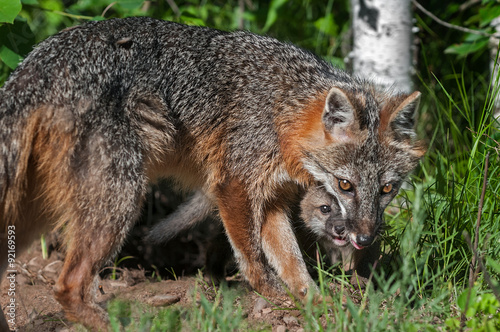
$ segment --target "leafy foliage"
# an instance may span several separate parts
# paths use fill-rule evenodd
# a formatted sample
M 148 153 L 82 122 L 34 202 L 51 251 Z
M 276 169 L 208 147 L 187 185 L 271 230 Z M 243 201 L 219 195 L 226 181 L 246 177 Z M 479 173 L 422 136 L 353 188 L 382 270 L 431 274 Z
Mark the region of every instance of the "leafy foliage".
M 14 0 L 0 0 L 0 22 L 11 23 L 13 23 L 13 21 L 17 15 L 21 10 L 22 6 L 20 0 L 12 1 Z
M 104 0 L 86 0 L 74 1 L 52 0 L 23 0 L 23 8 L 12 25 L 6 24 L 0 26 L 0 85 L 7 78 L 8 74 L 36 43 L 65 28 L 90 20 L 97 20 L 117 17 L 140 16 L 147 16 L 194 25 L 209 26 L 226 30 L 245 29 L 259 33 L 265 33 L 283 40 L 291 40 L 296 44 L 314 51 L 333 61 L 339 65 L 343 65 L 343 55 L 339 46 L 343 36 L 347 33 L 349 17 L 347 1 L 343 0 L 333 6 L 333 1 L 296 1 L 286 0 L 262 1 L 213 1 L 209 2 L 201 0 L 189 1 L 172 1 L 172 7 L 163 1 L 122 0 L 118 1 Z M 12 4 L 19 0 L 1 0 Z M 0 9 L 0 25 L 2 13 Z M 292 24 L 289 18 L 293 18 Z

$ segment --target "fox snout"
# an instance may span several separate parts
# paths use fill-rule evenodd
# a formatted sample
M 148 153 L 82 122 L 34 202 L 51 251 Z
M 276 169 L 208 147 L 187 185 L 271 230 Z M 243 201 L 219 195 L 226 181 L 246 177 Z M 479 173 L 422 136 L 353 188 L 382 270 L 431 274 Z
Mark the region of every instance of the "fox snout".
M 335 225 L 333 229 L 335 234 L 338 234 L 339 236 L 345 233 L 345 226 L 343 225 Z
M 345 225 L 336 225 L 332 228 L 326 227 L 327 233 L 332 237 L 335 244 L 339 246 L 343 246 L 348 244 L 350 242 L 355 248 L 359 250 L 369 246 L 375 242 L 377 235 L 376 233 L 359 233 L 348 231 Z
M 350 208 L 344 216 L 340 211 L 337 198 L 331 197 L 330 205 L 332 210 L 325 224 L 326 231 L 330 236 L 334 238 L 336 245 L 346 245 L 350 242 L 355 248 L 360 250 L 373 244 L 379 234 L 383 220 L 383 216 L 377 206 L 372 206 L 368 209 L 360 210 L 360 206 L 350 206 L 347 203 L 343 205 Z
M 330 239 L 336 246 L 343 247 L 349 243 L 348 234 L 346 230 L 345 223 L 343 220 L 336 220 L 330 217 L 326 222 L 325 227 L 325 231 L 328 235 Z
M 359 250 L 369 246 L 374 242 L 376 237 L 372 235 L 365 234 L 361 234 L 355 235 L 357 234 L 351 234 L 349 238 L 350 241 L 355 248 Z
M 356 236 L 356 243 L 362 246 L 368 246 L 372 244 L 375 238 L 374 236 L 364 234 L 360 234 Z
M 357 249 L 362 249 L 371 245 L 374 243 L 380 231 L 383 222 L 383 218 L 380 214 L 377 218 L 363 218 L 357 221 L 352 220 L 350 221 L 346 221 L 346 225 L 348 229 L 348 236 L 349 240 L 353 246 Z
M 361 230 L 357 232 L 351 228 L 353 223 L 343 220 L 328 220 L 326 224 L 326 232 L 333 241 L 335 245 L 340 246 L 345 246 L 350 242 L 355 248 L 359 250 L 369 246 L 373 244 L 377 237 L 377 230 L 371 231 L 361 231 Z M 346 225 L 351 226 L 351 227 L 346 227 Z

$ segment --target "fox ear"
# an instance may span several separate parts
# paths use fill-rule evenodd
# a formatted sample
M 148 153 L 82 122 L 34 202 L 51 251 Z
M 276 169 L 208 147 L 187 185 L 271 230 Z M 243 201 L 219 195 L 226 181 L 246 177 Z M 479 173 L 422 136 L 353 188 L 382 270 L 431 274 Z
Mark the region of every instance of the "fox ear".
M 415 122 L 415 115 L 419 105 L 421 93 L 417 91 L 410 95 L 405 99 L 401 103 L 391 114 L 388 122 L 390 127 L 395 134 L 401 138 L 406 139 L 413 139 L 416 135 L 414 130 Z
M 383 131 L 388 130 L 389 135 L 394 135 L 395 140 L 406 145 L 414 156 L 418 158 L 422 157 L 425 154 L 426 150 L 424 142 L 416 140 L 415 125 L 415 115 L 419 105 L 421 93 L 417 91 L 406 97 L 407 98 L 401 97 L 403 101 L 398 104 L 394 101 L 393 108 L 389 107 L 382 110 L 380 119 L 382 124 L 380 128 Z
M 355 109 L 344 92 L 338 88 L 334 87 L 328 92 L 322 117 L 322 121 L 327 131 L 334 136 L 339 137 L 347 135 L 347 130 L 355 121 Z

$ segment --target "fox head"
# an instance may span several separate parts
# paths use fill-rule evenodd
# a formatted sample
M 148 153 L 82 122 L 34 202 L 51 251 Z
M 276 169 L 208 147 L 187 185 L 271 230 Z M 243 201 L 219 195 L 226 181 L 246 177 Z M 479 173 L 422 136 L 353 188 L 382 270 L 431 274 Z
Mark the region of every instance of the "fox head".
M 301 210 L 300 214 L 301 218 L 312 232 L 318 237 L 337 247 L 343 247 L 349 244 L 349 239 L 346 238 L 345 221 L 342 216 L 337 200 L 331 195 L 319 186 L 311 186 L 304 195 L 301 201 L 300 206 Z
M 321 111 L 310 117 L 310 121 L 316 123 L 307 125 L 310 129 L 303 139 L 302 152 L 302 163 L 307 172 L 331 195 L 332 205 L 336 211 L 335 224 L 344 223 L 345 227 L 343 234 L 336 234 L 349 240 L 357 250 L 372 244 L 379 233 L 383 222 L 383 214 L 384 210 L 397 193 L 405 177 L 415 167 L 425 151 L 421 143 L 416 141 L 414 129 L 414 116 L 420 100 L 420 93 L 392 95 L 381 93 L 372 88 L 356 89 L 333 87 L 324 98 Z

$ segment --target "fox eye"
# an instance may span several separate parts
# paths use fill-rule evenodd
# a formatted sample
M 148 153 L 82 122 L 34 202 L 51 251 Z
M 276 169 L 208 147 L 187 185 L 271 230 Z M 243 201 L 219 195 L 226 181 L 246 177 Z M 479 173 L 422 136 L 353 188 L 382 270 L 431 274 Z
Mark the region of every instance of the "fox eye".
M 326 214 L 330 213 L 331 211 L 331 207 L 327 205 L 323 205 L 319 207 L 321 208 L 320 209 L 321 213 Z
M 344 179 L 340 179 L 339 182 L 339 188 L 343 191 L 348 191 L 348 192 L 353 190 L 353 186 L 352 185 L 349 181 Z
M 385 184 L 382 188 L 382 193 L 384 194 L 388 194 L 392 192 L 393 190 L 393 185 L 390 183 Z

